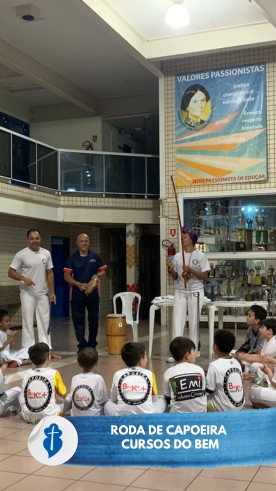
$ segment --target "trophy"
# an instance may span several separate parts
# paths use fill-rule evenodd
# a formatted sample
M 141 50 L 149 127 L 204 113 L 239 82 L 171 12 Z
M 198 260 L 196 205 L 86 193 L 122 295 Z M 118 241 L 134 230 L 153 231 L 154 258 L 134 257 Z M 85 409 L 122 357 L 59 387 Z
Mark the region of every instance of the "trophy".
M 260 214 L 256 216 L 255 215 L 255 220 L 259 227 L 257 228 L 260 230 L 264 229 L 264 226 L 267 220 L 267 216 L 265 215 Z
M 268 242 L 268 230 L 264 229 L 264 226 L 267 220 L 267 216 L 265 215 L 260 214 L 256 216 L 255 215 L 255 220 L 258 225 L 258 229 L 256 229 L 256 246 L 257 250 L 262 250 L 262 251 L 266 250 Z

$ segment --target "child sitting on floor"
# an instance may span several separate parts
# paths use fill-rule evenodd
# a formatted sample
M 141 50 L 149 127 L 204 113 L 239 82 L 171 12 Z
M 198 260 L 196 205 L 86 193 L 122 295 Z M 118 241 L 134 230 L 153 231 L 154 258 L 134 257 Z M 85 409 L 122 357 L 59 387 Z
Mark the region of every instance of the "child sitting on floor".
M 229 354 L 234 348 L 236 340 L 234 334 L 229 331 L 220 328 L 214 335 L 214 340 L 213 351 L 219 358 L 209 364 L 206 380 L 207 404 L 207 412 L 224 411 L 232 411 L 241 410 L 244 405 L 244 396 L 241 367 L 240 363 Z
M 259 329 L 262 321 L 266 319 L 267 313 L 264 307 L 254 304 L 249 308 L 246 314 L 246 320 L 248 327 L 244 343 L 242 345 L 237 351 L 237 353 L 241 352 L 251 354 L 258 354 L 262 348 L 264 343 L 264 339 L 262 337 Z M 250 378 L 250 376 L 248 373 L 250 367 L 248 363 L 242 361 L 242 370 L 245 371 L 246 375 L 244 373 L 243 379 Z
M 205 377 L 203 369 L 199 366 L 194 364 L 196 359 L 196 347 L 193 341 L 188 338 L 182 337 L 176 337 L 170 344 L 169 348 L 172 355 L 177 364 L 164 372 L 164 395 L 170 407 L 170 412 L 206 412 L 206 408 L 207 402 L 205 388 Z
M 61 416 L 71 408 L 71 401 L 66 399 L 66 388 L 58 371 L 48 367 L 51 360 L 50 349 L 46 343 L 41 342 L 34 345 L 29 348 L 29 355 L 30 359 L 36 368 L 32 368 L 26 371 L 23 381 L 22 392 L 20 396 L 21 412 L 21 417 L 28 423 L 36 424 L 46 416 Z
M 98 416 L 104 414 L 103 409 L 104 405 L 108 400 L 106 386 L 104 380 L 100 375 L 93 373 L 93 369 L 98 363 L 98 354 L 96 350 L 92 348 L 84 348 L 78 355 L 77 359 L 79 366 L 83 369 L 82 373 L 74 376 L 71 383 L 71 397 L 72 403 L 71 416 Z
M 4 373 L 5 373 L 7 366 L 7 364 L 3 364 L 0 368 L 0 415 L 1 415 L 7 410 L 13 411 L 15 412 L 19 411 L 20 407 L 19 401 L 18 399 L 21 392 L 21 389 L 18 387 L 14 387 L 5 391 Z
M 151 371 L 146 369 L 147 359 L 145 347 L 141 343 L 133 342 L 128 342 L 122 347 L 121 356 L 127 367 L 116 372 L 113 378 L 111 393 L 111 400 L 106 403 L 104 409 L 106 415 L 150 414 L 155 413 L 161 413 L 165 411 L 167 405 L 164 397 L 157 397 L 157 388 L 155 376 Z
M 276 358 L 276 319 L 272 318 L 267 318 L 261 322 L 260 331 L 261 335 L 264 340 L 264 344 L 262 349 L 259 354 L 247 354 L 242 352 L 238 352 L 235 356 L 237 360 L 241 362 L 245 362 L 249 365 L 250 375 L 256 378 L 255 382 L 261 385 L 264 381 L 265 386 L 269 385 L 267 376 L 259 369 L 263 368 L 263 355 L 269 355 L 274 358 Z
M 7 310 L 0 310 L 0 365 L 7 363 L 9 368 L 15 368 L 23 364 L 30 364 L 27 348 L 23 348 L 19 350 L 15 351 L 11 351 L 10 348 L 11 343 L 13 342 L 16 335 L 17 331 L 10 331 L 10 317 Z

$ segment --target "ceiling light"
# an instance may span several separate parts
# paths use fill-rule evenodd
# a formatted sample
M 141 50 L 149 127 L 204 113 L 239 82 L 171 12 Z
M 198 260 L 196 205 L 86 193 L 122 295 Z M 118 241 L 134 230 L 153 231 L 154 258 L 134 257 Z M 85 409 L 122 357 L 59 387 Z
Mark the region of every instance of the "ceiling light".
M 180 27 L 184 27 L 188 26 L 190 21 L 189 17 L 189 13 L 187 9 L 184 5 L 182 5 L 184 0 L 172 0 L 173 4 L 168 10 L 165 17 L 165 23 L 169 25 L 170 26 L 178 28 Z

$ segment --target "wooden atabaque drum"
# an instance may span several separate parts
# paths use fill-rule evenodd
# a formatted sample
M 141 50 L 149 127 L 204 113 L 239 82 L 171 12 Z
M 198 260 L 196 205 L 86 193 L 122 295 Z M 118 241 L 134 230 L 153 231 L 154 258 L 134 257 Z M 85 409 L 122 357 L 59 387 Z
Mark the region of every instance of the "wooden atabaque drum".
M 107 314 L 106 333 L 107 345 L 109 354 L 120 354 L 122 346 L 126 343 L 126 316 L 121 314 Z

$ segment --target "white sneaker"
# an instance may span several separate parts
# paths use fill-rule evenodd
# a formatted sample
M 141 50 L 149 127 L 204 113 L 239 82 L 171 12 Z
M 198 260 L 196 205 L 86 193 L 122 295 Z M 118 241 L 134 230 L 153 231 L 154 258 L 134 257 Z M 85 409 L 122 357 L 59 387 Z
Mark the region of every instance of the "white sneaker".
M 174 363 L 175 361 L 176 360 L 172 357 L 168 357 L 166 361 L 168 363 Z

